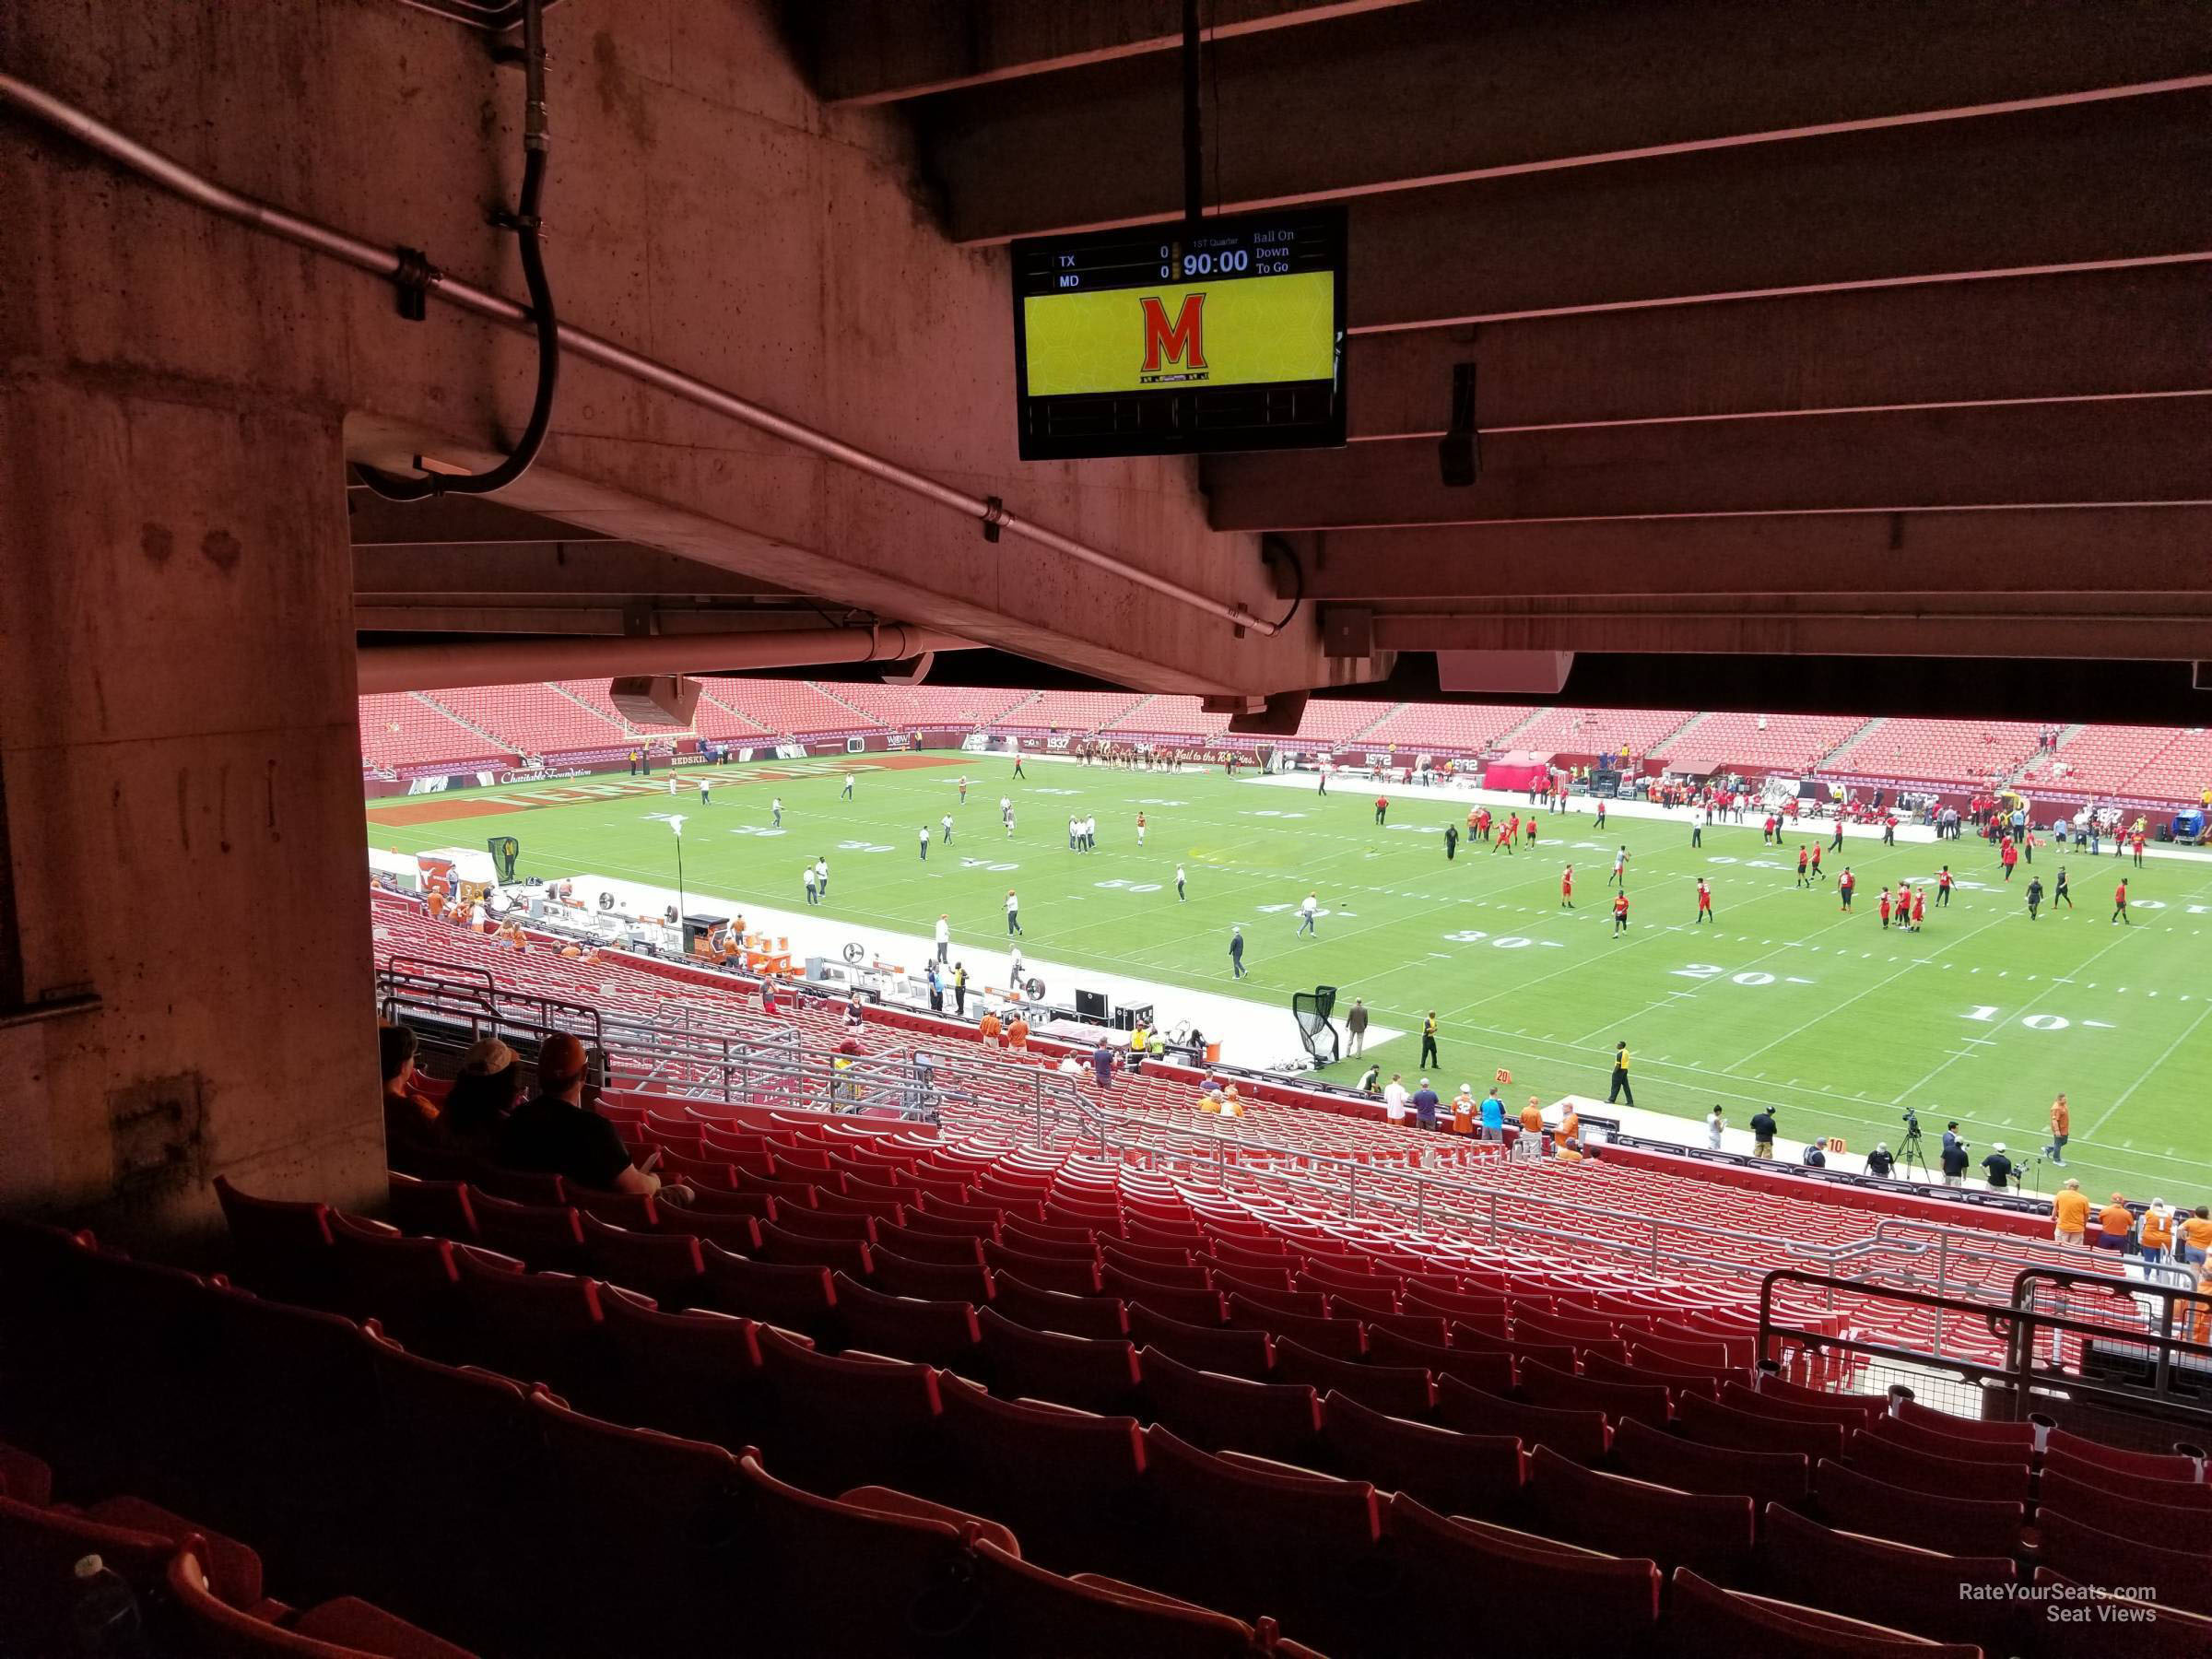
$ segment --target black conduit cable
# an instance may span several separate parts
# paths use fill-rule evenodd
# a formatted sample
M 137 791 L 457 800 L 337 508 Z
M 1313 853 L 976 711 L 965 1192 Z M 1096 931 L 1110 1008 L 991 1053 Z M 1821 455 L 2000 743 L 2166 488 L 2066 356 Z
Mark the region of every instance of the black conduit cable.
M 542 0 L 528 0 L 524 16 L 524 65 L 526 82 L 525 168 L 517 213 L 513 218 L 538 347 L 538 373 L 533 406 L 524 431 L 510 455 L 493 468 L 479 474 L 431 474 L 409 478 L 357 464 L 356 471 L 370 489 L 388 500 L 412 502 L 451 494 L 484 495 L 496 492 L 518 481 L 534 464 L 549 429 L 560 368 L 559 326 L 543 258 L 539 208 L 549 147 L 544 74 L 546 58 L 542 28 Z

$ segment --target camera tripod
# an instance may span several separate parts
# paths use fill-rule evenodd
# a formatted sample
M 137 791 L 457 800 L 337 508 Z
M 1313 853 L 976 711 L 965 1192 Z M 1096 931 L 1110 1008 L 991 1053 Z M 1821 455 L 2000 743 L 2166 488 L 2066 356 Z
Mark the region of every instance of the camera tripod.
M 1908 1172 L 1917 1166 L 1920 1179 L 1924 1182 L 1931 1179 L 1924 1159 L 1921 1129 L 1916 1119 L 1908 1123 L 1906 1132 L 1896 1156 L 1898 1169 Z

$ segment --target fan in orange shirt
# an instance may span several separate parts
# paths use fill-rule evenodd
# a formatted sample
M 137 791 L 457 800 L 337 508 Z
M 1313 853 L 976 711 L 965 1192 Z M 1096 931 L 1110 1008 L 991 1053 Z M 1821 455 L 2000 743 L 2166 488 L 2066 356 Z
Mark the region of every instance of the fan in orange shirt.
M 2084 1245 L 2090 1202 L 2080 1190 L 2078 1181 L 2068 1179 L 2053 1198 L 2053 1238 L 2057 1243 L 2077 1247 Z
M 2108 1240 L 2124 1240 L 2133 1229 L 2135 1218 L 2133 1212 L 2126 1206 L 2123 1194 L 2114 1193 L 2111 1201 L 2099 1214 L 2098 1220 L 2100 1232 Z

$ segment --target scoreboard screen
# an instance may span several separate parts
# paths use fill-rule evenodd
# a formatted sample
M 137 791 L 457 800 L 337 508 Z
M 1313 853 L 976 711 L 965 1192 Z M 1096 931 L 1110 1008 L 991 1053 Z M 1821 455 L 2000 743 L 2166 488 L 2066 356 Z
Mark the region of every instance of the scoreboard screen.
M 1016 241 L 1013 259 L 1020 454 L 1029 460 L 1335 446 L 1345 443 L 1346 218 L 1337 208 L 1294 208 L 1206 220 L 1194 232 L 1184 223 Z

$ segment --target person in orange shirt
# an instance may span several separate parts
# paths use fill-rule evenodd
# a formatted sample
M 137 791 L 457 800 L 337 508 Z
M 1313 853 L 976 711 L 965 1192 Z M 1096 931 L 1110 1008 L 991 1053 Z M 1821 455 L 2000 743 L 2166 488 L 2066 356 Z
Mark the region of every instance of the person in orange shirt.
M 2185 1263 L 2201 1267 L 2212 1257 L 2212 1209 L 2200 1204 L 2192 1214 L 2183 1218 L 2179 1227 L 2179 1258 Z
M 2079 1248 L 2084 1245 L 2089 1203 L 2079 1188 L 2079 1181 L 2068 1179 L 2053 1198 L 2053 1238 L 2057 1243 Z
M 1245 1112 L 1244 1103 L 1236 1085 L 1232 1082 L 1227 1086 L 1218 1107 L 1221 1116 L 1241 1118 Z
M 1581 1135 L 1579 1113 L 1571 1104 L 1564 1108 L 1564 1113 L 1556 1139 L 1562 1145 L 1572 1142 L 1579 1146 Z
M 996 1011 L 987 1010 L 979 1023 L 979 1037 L 988 1043 L 999 1039 L 1002 1027 Z
M 1005 1029 L 1008 1044 L 1016 1051 L 1027 1052 L 1029 1046 L 1030 1026 L 1024 1016 L 1018 1012 L 1010 1025 Z
M 1543 1142 L 1544 1124 L 1542 1110 L 1537 1097 L 1531 1095 L 1519 1115 L 1521 1133 L 1514 1148 L 1515 1155 L 1528 1159 L 1541 1157 Z
M 2162 1263 L 2172 1241 L 2172 1225 L 2171 1213 L 2160 1198 L 2154 1196 L 2142 1218 L 2138 1241 L 2142 1259 L 2147 1264 Z
M 2051 1143 L 2045 1149 L 2053 1164 L 2064 1165 L 2063 1154 L 2070 1135 L 2070 1112 L 2066 1095 L 2063 1091 L 2056 1096 L 2050 1109 Z
M 1470 1084 L 1465 1082 L 1451 1104 L 1451 1118 L 1450 1132 L 1456 1135 L 1472 1135 L 1474 1132 L 1477 1104 Z
M 1567 1161 L 1581 1160 L 1583 1156 L 1578 1143 L 1561 1141 L 1557 1149 L 1556 1156 L 1559 1160 Z
M 2114 1193 L 2109 1204 L 2099 1213 L 2098 1219 L 2102 1241 L 2109 1248 L 2120 1248 L 2133 1230 L 2135 1219 L 2134 1214 L 2126 1206 L 2122 1194 Z

